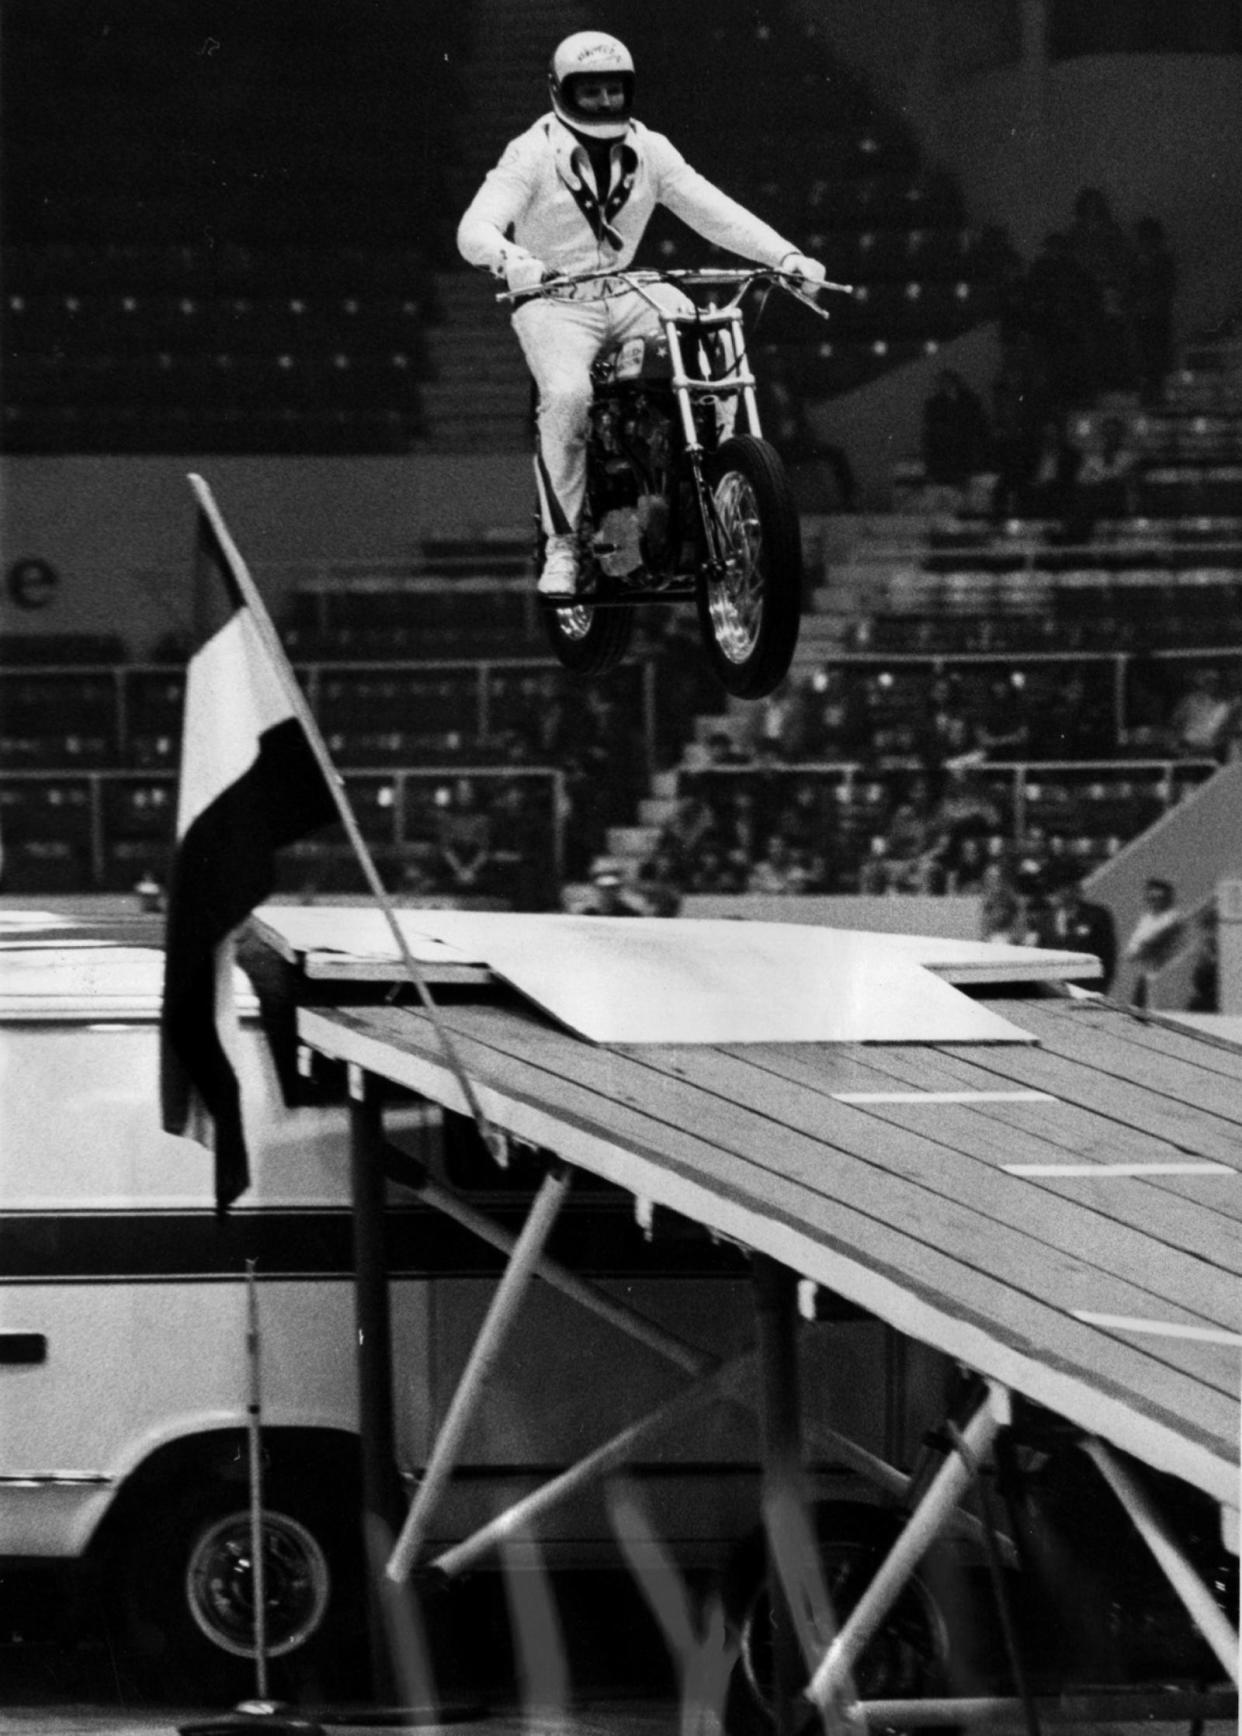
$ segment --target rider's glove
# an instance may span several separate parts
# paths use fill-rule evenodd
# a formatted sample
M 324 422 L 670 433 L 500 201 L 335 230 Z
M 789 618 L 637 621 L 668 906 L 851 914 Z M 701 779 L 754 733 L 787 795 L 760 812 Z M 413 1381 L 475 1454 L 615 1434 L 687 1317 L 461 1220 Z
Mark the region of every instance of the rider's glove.
M 812 292 L 826 279 L 826 269 L 822 263 L 796 252 L 792 252 L 781 259 L 780 270 L 800 279 L 800 286 L 804 291 Z
M 534 289 L 548 276 L 552 275 L 542 261 L 528 253 L 514 250 L 509 252 L 502 261 L 502 269 L 509 291 L 517 293 Z

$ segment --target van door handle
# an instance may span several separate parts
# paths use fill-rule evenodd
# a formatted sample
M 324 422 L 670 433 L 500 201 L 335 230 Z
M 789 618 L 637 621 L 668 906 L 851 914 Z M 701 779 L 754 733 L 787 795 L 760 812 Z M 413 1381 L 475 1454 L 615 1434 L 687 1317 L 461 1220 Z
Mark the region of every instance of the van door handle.
M 37 1332 L 9 1330 L 0 1330 L 0 1366 L 35 1365 L 45 1363 L 47 1356 L 47 1336 Z

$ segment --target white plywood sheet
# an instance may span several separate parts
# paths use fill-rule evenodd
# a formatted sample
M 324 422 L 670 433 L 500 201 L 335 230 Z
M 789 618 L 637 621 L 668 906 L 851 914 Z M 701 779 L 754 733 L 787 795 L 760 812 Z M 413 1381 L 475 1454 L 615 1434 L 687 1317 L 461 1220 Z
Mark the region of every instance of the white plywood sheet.
M 611 1044 L 793 1042 L 948 1042 L 1031 1041 L 1020 1028 L 967 998 L 923 966 L 919 944 L 909 937 L 766 923 L 717 920 L 585 917 L 419 909 L 396 913 L 417 962 L 481 963 L 558 1021 L 592 1041 Z M 353 956 L 363 965 L 397 953 L 381 911 L 316 907 L 263 907 L 259 923 L 293 953 Z M 926 942 L 933 957 L 943 958 L 955 947 L 995 953 L 976 942 Z
M 164 956 L 161 949 L 76 942 L 66 946 L 0 947 L 0 1021 L 23 1022 L 42 1020 L 77 1022 L 104 1020 L 155 1020 L 162 1005 Z M 235 999 L 239 1012 L 251 1013 L 258 1004 L 248 980 L 239 969 L 234 976 Z

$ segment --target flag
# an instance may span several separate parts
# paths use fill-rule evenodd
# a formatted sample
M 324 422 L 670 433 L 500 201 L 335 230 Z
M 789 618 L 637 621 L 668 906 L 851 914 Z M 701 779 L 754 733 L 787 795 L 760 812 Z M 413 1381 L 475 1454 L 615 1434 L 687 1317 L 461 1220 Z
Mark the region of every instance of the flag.
M 212 1121 L 217 1209 L 225 1211 L 250 1184 L 240 1091 L 233 1051 L 233 935 L 274 887 L 276 850 L 339 817 L 333 790 L 307 733 L 305 706 L 271 624 L 218 516 L 203 505 L 201 489 L 196 552 L 196 645 L 187 667 L 175 848 L 169 882 L 161 1040 L 162 1125 L 170 1132 L 198 1137 L 205 1115 Z

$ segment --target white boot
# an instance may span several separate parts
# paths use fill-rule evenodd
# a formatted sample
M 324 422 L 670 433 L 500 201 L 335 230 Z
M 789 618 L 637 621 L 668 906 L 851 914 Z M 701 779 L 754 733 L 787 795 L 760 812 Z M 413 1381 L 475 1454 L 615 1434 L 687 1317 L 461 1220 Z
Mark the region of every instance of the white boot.
M 537 587 L 540 596 L 555 599 L 572 598 L 576 593 L 578 565 L 577 539 L 572 535 L 550 535 L 547 540 L 544 563 Z

